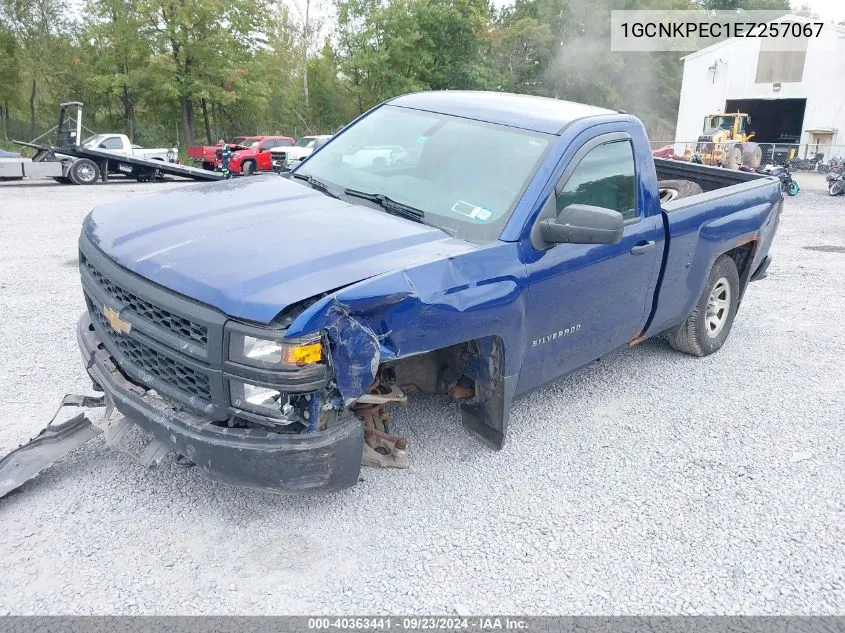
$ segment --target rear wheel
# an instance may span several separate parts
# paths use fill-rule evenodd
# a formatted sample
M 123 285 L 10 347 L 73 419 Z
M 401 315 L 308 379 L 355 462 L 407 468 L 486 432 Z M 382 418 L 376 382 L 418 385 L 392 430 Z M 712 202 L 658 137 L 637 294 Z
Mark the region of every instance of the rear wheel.
M 685 321 L 667 335 L 670 344 L 674 349 L 700 357 L 708 355 L 719 350 L 728 336 L 738 307 L 739 293 L 739 275 L 734 260 L 726 255 L 722 255 L 714 263 L 704 289 L 695 307 Z
M 733 170 L 737 169 L 742 163 L 743 156 L 741 147 L 734 145 L 727 148 L 725 163 L 725 167 Z
M 745 143 L 742 147 L 742 164 L 753 169 L 758 169 L 762 161 L 762 150 L 758 144 L 754 143 Z
M 794 196 L 798 194 L 799 190 L 799 185 L 794 181 L 790 181 L 786 187 L 786 191 L 789 196 Z
M 81 158 L 74 161 L 71 165 L 68 171 L 68 176 L 74 184 L 83 185 L 95 184 L 98 180 L 100 176 L 100 172 L 99 168 L 95 162 L 86 158 Z

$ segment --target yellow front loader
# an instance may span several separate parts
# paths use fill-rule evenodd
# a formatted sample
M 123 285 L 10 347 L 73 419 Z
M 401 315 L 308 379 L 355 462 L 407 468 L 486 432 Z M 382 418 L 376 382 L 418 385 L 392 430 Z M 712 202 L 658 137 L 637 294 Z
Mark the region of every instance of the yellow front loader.
M 691 161 L 696 153 L 702 163 L 736 169 L 742 165 L 756 170 L 762 162 L 762 150 L 757 143 L 751 141 L 754 134 L 748 131 L 750 117 L 747 113 L 711 114 L 705 117 L 703 131 L 697 141 L 695 148 L 687 148 L 684 157 Z

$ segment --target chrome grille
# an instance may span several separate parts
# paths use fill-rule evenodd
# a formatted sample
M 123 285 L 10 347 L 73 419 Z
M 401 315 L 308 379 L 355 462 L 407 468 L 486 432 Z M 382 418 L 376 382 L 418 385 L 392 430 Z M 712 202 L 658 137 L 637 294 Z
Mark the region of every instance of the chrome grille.
M 197 371 L 172 358 L 165 356 L 148 346 L 130 337 L 115 333 L 102 311 L 88 301 L 89 312 L 97 321 L 107 340 L 107 347 L 118 350 L 126 359 L 129 363 L 142 370 L 147 372 L 181 391 L 211 401 L 211 392 L 208 375 Z
M 123 305 L 140 317 L 159 327 L 200 345 L 205 348 L 208 343 L 208 334 L 206 326 L 194 322 L 187 318 L 175 314 L 149 302 L 124 289 L 107 278 L 86 259 L 81 255 L 81 262 L 93 279 L 109 297 L 113 297 Z

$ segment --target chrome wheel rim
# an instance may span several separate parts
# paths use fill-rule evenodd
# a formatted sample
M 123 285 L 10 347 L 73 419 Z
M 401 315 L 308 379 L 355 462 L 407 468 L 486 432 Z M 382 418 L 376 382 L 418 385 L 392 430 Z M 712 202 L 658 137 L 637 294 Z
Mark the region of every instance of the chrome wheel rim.
M 723 277 L 717 280 L 712 289 L 708 299 L 705 318 L 706 331 L 709 338 L 714 338 L 718 336 L 727 322 L 730 309 L 731 293 L 730 285 L 727 279 Z
M 87 165 L 82 165 L 77 168 L 77 177 L 84 182 L 88 182 L 93 180 L 94 176 L 94 170 L 91 166 Z

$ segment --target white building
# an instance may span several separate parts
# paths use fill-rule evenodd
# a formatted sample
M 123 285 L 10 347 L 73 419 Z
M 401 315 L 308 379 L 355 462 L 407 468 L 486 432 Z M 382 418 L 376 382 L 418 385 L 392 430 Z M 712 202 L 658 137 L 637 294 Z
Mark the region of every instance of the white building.
M 845 154 L 845 27 L 825 24 L 818 38 L 808 38 L 805 51 L 770 51 L 770 40 L 750 38 L 735 38 L 718 43 L 684 57 L 684 70 L 676 134 L 676 143 L 694 142 L 702 132 L 705 115 L 726 112 L 744 112 L 750 114 L 751 128 L 758 143 L 797 142 L 814 146 L 826 154 Z M 805 22 L 806 18 L 787 16 L 781 21 Z

